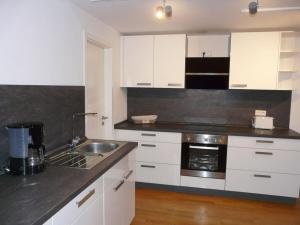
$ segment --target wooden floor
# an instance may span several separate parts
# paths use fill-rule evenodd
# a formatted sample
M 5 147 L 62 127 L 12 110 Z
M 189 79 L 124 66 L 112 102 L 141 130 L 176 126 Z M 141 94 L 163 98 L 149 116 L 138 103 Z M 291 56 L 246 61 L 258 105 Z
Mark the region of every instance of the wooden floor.
M 267 202 L 215 196 L 209 196 L 171 192 L 163 190 L 140 188 L 136 190 L 136 217 L 131 225 L 300 225 L 300 201 L 296 204 L 291 204 L 273 203 Z

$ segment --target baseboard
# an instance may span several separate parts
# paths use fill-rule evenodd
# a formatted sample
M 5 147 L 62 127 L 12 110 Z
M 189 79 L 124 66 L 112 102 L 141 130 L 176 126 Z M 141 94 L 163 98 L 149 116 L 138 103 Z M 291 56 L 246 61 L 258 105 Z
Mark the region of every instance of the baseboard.
M 266 201 L 279 203 L 294 204 L 297 202 L 297 198 L 286 197 L 267 195 L 256 194 L 248 193 L 237 192 L 218 190 L 209 189 L 195 188 L 178 186 L 174 186 L 157 184 L 145 183 L 137 182 L 136 184 L 136 188 L 149 188 L 165 190 L 184 193 L 190 193 L 202 195 L 209 195 L 226 197 L 239 198 L 247 199 L 251 200 Z

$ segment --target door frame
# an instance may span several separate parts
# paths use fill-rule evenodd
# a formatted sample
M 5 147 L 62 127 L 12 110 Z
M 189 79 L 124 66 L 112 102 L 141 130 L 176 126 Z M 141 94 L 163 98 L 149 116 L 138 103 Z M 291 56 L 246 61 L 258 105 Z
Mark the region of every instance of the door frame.
M 86 31 L 84 31 L 83 40 L 83 82 L 84 86 L 86 85 L 85 80 L 87 75 L 86 74 L 86 58 L 87 44 L 90 43 L 103 49 L 104 51 L 104 103 L 105 107 L 104 111 L 104 115 L 108 117 L 108 119 L 104 122 L 106 122 L 103 139 L 112 139 L 113 137 L 113 124 L 112 115 L 113 117 L 112 108 L 112 88 L 113 76 L 112 53 L 112 49 L 111 44 L 108 43 L 102 40 L 101 38 L 97 37 Z M 101 120 L 99 118 L 99 124 Z M 99 115 L 99 117 L 102 116 L 103 115 Z

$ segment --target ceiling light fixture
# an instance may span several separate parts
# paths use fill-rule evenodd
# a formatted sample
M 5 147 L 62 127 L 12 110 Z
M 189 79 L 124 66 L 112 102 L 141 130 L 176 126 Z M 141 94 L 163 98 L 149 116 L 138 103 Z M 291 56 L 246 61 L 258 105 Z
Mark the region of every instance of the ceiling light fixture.
M 156 12 L 155 15 L 157 19 L 171 18 L 172 16 L 172 7 L 170 5 L 166 5 L 166 0 L 162 0 L 162 5 L 161 5 L 156 8 Z

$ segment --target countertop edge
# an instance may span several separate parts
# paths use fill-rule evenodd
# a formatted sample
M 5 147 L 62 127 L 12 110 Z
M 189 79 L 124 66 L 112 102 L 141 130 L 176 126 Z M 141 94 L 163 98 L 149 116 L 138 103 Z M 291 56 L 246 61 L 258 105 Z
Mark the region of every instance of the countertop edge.
M 263 130 L 251 128 L 244 127 L 240 127 L 244 129 L 249 129 L 249 131 L 254 131 L 261 132 L 265 131 L 270 132 L 274 131 L 277 132 L 277 133 L 272 135 L 268 134 L 256 133 L 254 134 L 249 132 L 247 133 L 232 131 L 227 132 L 213 131 L 210 130 L 206 132 L 202 129 L 196 130 L 182 128 L 178 129 L 167 128 L 167 126 L 165 123 L 166 128 L 144 127 L 141 125 L 134 124 L 130 122 L 127 120 L 114 124 L 114 129 L 119 130 L 138 130 L 158 132 L 164 132 L 185 133 L 201 133 L 205 134 L 206 133 L 218 135 L 238 136 L 245 137 L 254 137 L 271 138 L 292 139 L 296 140 L 300 140 L 300 134 L 295 131 L 291 129 L 282 129 L 280 128 L 272 130 Z M 285 131 L 286 132 L 293 133 L 293 135 L 289 134 L 284 135 L 282 134 L 277 134 L 281 131 Z M 131 126 L 122 126 L 125 124 L 129 124 Z M 182 124 L 180 125 L 184 126 L 186 125 Z M 197 126 L 197 123 L 196 125 L 193 126 Z M 152 125 L 155 126 L 155 124 Z M 201 125 L 198 126 L 201 127 Z M 210 126 L 213 127 L 213 125 Z

